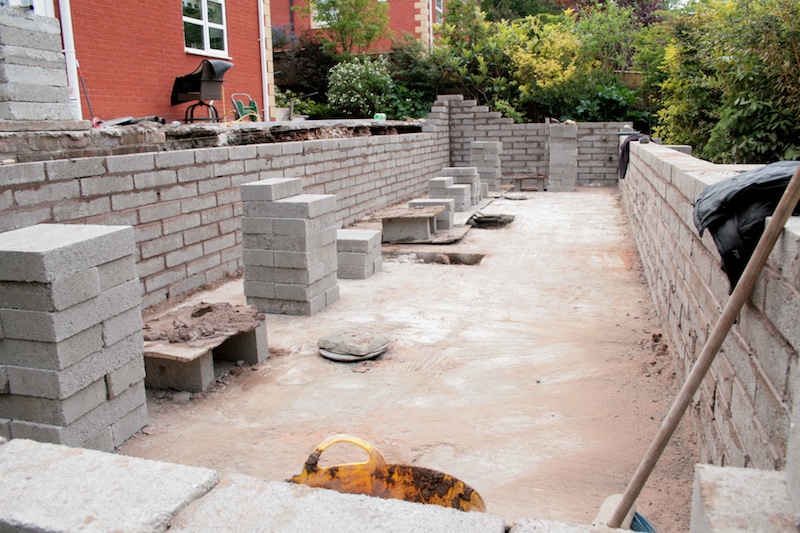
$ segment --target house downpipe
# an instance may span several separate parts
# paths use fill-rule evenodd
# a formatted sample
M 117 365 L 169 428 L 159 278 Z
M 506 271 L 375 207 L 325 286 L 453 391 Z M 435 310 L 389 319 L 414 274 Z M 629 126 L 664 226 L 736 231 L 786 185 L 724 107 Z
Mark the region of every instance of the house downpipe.
M 263 112 L 263 119 L 266 123 L 270 121 L 269 88 L 269 83 L 267 69 L 267 39 L 265 25 L 265 15 L 264 11 L 263 0 L 258 0 L 259 29 L 260 51 L 261 74 L 262 84 Z
M 77 65 L 71 11 L 70 0 L 59 0 L 59 7 L 62 36 L 67 72 L 67 77 L 69 89 L 69 102 L 72 119 L 79 120 L 83 118 L 80 99 L 80 94 Z

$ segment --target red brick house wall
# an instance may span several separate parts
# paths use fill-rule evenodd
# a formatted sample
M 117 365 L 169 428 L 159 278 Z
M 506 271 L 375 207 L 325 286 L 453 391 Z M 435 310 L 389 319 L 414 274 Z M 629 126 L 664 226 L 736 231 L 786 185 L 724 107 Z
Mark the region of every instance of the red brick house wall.
M 72 15 L 76 54 L 94 114 L 104 120 L 126 116 L 138 117 L 156 115 L 170 120 L 183 120 L 186 103 L 171 107 L 170 100 L 174 78 L 192 72 L 202 60 L 214 58 L 185 52 L 181 3 L 177 1 L 151 0 L 100 2 L 93 0 L 71 0 Z M 232 110 L 229 95 L 235 92 L 249 93 L 263 111 L 259 40 L 258 0 L 227 0 L 226 9 L 229 59 L 234 65 L 224 76 L 225 109 L 229 114 Z M 84 118 L 91 118 L 84 92 L 81 87 L 81 100 Z M 223 114 L 223 102 L 216 102 L 218 113 Z M 198 111 L 195 116 L 208 116 L 204 111 Z
M 421 9 L 416 5 L 419 0 L 387 0 L 389 4 L 389 24 L 394 39 L 400 39 L 404 33 L 411 34 L 427 43 L 428 39 L 427 32 L 427 22 L 423 22 L 417 19 L 421 16 Z M 291 13 L 291 6 L 306 6 L 307 2 L 303 0 L 271 0 L 272 23 L 273 27 L 289 27 L 293 22 L 293 32 L 297 35 L 301 35 L 312 29 L 309 17 L 297 12 Z M 386 52 L 391 49 L 392 39 L 388 38 L 377 42 L 368 52 Z M 430 12 L 434 13 L 435 5 L 435 0 L 430 0 Z M 428 14 L 423 16 L 428 21 Z

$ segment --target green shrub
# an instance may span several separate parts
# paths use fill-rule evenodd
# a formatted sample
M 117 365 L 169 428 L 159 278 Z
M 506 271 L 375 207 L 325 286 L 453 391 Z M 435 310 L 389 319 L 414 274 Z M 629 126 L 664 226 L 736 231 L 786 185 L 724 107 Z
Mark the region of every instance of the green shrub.
M 394 90 L 393 81 L 389 73 L 386 59 L 382 57 L 375 60 L 365 57 L 356 57 L 348 61 L 340 63 L 331 69 L 329 77 L 328 103 L 339 109 L 348 116 L 361 117 L 370 117 L 376 112 L 386 112 L 390 97 Z

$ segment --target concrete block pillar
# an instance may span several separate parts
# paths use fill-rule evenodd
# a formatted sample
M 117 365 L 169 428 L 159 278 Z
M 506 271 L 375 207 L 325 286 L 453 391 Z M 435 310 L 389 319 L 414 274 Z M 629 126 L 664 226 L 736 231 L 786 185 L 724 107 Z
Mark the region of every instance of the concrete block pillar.
M 29 9 L 13 8 L 0 8 L 0 47 L 2 51 L 0 63 L 0 120 L 71 120 L 66 68 L 61 39 L 60 25 L 57 19 L 33 14 Z
M 577 132 L 578 126 L 573 124 L 558 124 L 548 123 L 547 128 L 547 163 L 548 191 L 574 191 L 578 180 L 577 166 L 577 157 L 578 153 L 577 142 Z
M 140 285 L 136 272 L 134 230 L 128 226 L 94 226 L 42 224 L 0 234 L 0 386 L 0 436 L 112 451 L 144 426 L 148 421 L 145 399 Z
M 242 185 L 241 190 L 243 205 L 242 229 L 244 274 L 244 290 L 248 304 L 265 313 L 297 315 L 312 315 L 338 300 L 336 226 L 335 215 L 336 195 L 302 194 L 302 179 L 269 179 Z
M 500 189 L 501 181 L 501 162 L 500 157 L 502 153 L 502 142 L 478 141 L 474 141 L 470 143 L 470 166 L 476 167 L 479 174 L 481 183 L 488 185 L 489 190 L 495 191 Z

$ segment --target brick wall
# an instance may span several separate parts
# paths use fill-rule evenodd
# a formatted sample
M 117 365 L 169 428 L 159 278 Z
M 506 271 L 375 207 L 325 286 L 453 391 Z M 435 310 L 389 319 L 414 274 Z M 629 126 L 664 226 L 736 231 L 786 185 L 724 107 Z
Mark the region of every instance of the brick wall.
M 745 466 L 766 469 L 785 468 L 792 406 L 800 386 L 798 355 L 800 348 L 800 324 L 797 319 L 800 306 L 800 219 L 793 217 L 788 223 L 738 320 L 725 341 L 690 410 L 698 435 L 701 461 L 723 466 Z M 754 166 L 732 166 L 714 165 L 663 146 L 633 142 L 631 146 L 631 161 L 626 178 L 619 183 L 653 298 L 676 356 L 676 373 L 681 382 L 700 352 L 728 297 L 729 283 L 719 266 L 719 256 L 709 231 L 699 238 L 692 221 L 693 203 L 705 186 Z
M 181 3 L 158 0 L 141 0 L 134 2 L 97 2 L 93 0 L 71 0 L 76 53 L 94 114 L 105 120 L 127 116 L 139 117 L 157 115 L 172 120 L 182 120 L 186 104 L 171 107 L 170 99 L 174 78 L 191 73 L 206 56 L 185 53 Z M 225 99 L 216 103 L 219 113 L 232 111 L 229 95 L 233 93 L 247 93 L 258 102 L 259 109 L 263 109 L 260 62 L 258 5 L 256 1 L 237 1 L 226 2 L 228 57 L 235 64 L 225 75 Z M 91 118 L 84 92 L 81 87 L 81 98 L 84 118 Z
M 137 265 L 145 307 L 188 291 L 237 271 L 241 267 L 240 184 L 273 177 L 303 178 L 304 193 L 337 195 L 336 221 L 346 225 L 374 210 L 425 194 L 428 180 L 448 164 L 447 143 L 440 132 L 425 133 L 238 146 L 28 163 L 0 166 L 0 232 L 40 223 L 122 224 L 136 227 Z
M 508 176 L 516 174 L 548 173 L 546 150 L 548 124 L 541 123 L 515 124 L 512 119 L 504 117 L 498 112 L 491 112 L 487 106 L 478 106 L 474 100 L 464 100 L 461 95 L 439 96 L 436 104 L 446 106 L 449 114 L 451 165 L 456 166 L 468 166 L 470 156 L 470 142 L 475 141 L 499 141 L 503 143 L 502 174 Z M 611 185 L 616 183 L 618 163 L 618 136 L 614 133 L 627 123 L 582 123 L 577 126 L 577 149 L 578 185 L 602 184 Z

